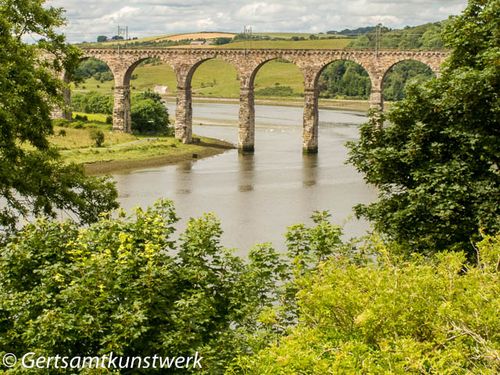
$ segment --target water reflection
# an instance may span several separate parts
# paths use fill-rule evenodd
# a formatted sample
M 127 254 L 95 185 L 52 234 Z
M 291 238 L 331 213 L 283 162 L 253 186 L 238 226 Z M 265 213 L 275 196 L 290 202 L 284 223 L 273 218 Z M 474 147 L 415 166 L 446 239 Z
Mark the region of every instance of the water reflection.
M 238 188 L 240 192 L 249 192 L 254 190 L 254 176 L 255 160 L 255 156 L 251 154 L 238 154 L 238 164 L 239 168 L 238 173 L 238 184 L 239 188 Z
M 316 185 L 317 180 L 318 176 L 317 177 L 318 171 L 318 154 L 303 154 L 302 163 L 303 187 L 308 188 Z

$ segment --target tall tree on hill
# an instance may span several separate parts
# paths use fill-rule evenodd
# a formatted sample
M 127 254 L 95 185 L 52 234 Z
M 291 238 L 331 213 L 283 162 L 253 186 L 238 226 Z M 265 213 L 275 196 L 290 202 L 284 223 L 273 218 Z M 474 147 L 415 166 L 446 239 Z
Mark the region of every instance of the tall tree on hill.
M 375 119 L 362 127 L 360 142 L 350 144 L 350 162 L 364 173 L 366 181 L 379 189 L 379 201 L 368 205 L 359 205 L 356 209 L 357 214 L 372 220 L 376 229 L 399 243 L 408 244 L 416 251 L 427 252 L 453 248 L 467 248 L 472 259 L 475 252 L 470 242 L 471 238 L 478 237 L 480 231 L 495 232 L 500 229 L 500 91 L 500 0 L 470 0 L 465 11 L 446 26 L 444 37 L 447 47 L 452 50 L 451 55 L 443 68 L 441 77 L 410 89 L 405 99 L 384 117 L 388 124 L 384 127 L 373 126 Z
M 54 216 L 56 209 L 61 209 L 78 217 L 82 223 L 95 220 L 100 212 L 116 207 L 116 191 L 113 184 L 107 180 L 85 177 L 82 169 L 74 165 L 64 165 L 55 150 L 51 148 L 47 138 L 53 131 L 50 115 L 53 108 L 62 104 L 63 82 L 56 77 L 64 71 L 71 71 L 78 59 L 78 52 L 66 44 L 63 36 L 55 32 L 56 28 L 63 25 L 62 10 L 45 6 L 45 0 L 27 1 L 1 0 L 0 5 L 0 229 L 13 228 L 20 216 L 43 214 Z M 36 43 L 25 43 L 32 35 L 40 39 Z

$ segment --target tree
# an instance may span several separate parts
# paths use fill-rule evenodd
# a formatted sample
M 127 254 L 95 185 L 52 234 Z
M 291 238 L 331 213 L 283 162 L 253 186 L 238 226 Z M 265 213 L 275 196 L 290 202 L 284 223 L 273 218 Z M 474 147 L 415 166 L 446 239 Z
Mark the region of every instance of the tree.
M 249 351 L 261 340 L 253 334 L 259 329 L 258 317 L 262 311 L 276 303 L 275 286 L 280 283 L 279 275 L 283 267 L 278 254 L 269 245 L 261 245 L 250 252 L 247 263 L 220 245 L 221 229 L 219 221 L 211 214 L 189 220 L 186 231 L 178 238 L 174 235 L 177 218 L 171 201 L 160 201 L 147 210 L 137 209 L 133 217 L 103 217 L 97 222 L 84 229 L 72 222 L 65 223 L 42 220 L 25 227 L 6 244 L 0 262 L 0 352 L 24 353 L 35 352 L 39 355 L 54 356 L 100 356 L 113 352 L 118 356 L 172 356 L 193 355 L 197 350 L 202 355 L 202 368 L 194 373 L 220 374 L 235 355 Z M 147 374 L 171 372 L 166 370 L 148 370 Z M 22 371 L 19 366 L 5 373 L 18 373 Z M 51 373 L 67 373 L 68 370 L 50 370 Z
M 429 252 L 452 248 L 466 249 L 470 258 L 476 255 L 470 240 L 478 238 L 479 232 L 494 233 L 500 230 L 500 115 L 500 71 L 497 66 L 500 56 L 500 0 L 470 0 L 465 12 L 447 25 L 444 39 L 451 52 L 440 77 L 418 86 L 411 86 L 404 100 L 385 116 L 378 114 L 362 127 L 360 142 L 350 143 L 350 162 L 365 175 L 365 180 L 379 189 L 379 198 L 376 203 L 356 206 L 356 213 L 372 221 L 376 230 L 399 243 L 408 245 L 413 250 Z M 377 115 L 387 120 L 388 125 L 381 128 Z
M 62 10 L 44 6 L 44 1 L 9 1 L 0 2 L 0 195 L 1 199 L 0 220 L 0 230 L 14 227 L 20 215 L 26 217 L 39 214 L 55 216 L 55 209 L 61 209 L 78 216 L 83 223 L 95 220 L 100 212 L 116 207 L 116 191 L 113 184 L 106 180 L 86 177 L 79 166 L 63 164 L 57 153 L 50 145 L 47 138 L 53 131 L 50 115 L 54 107 L 63 105 L 62 95 L 63 83 L 57 76 L 61 76 L 63 71 L 71 72 L 78 60 L 78 51 L 66 44 L 62 35 L 55 30 L 63 24 Z M 22 41 L 29 35 L 39 35 L 37 43 L 27 44 Z
M 97 38 L 97 42 L 100 43 L 102 43 L 108 41 L 108 37 L 104 35 L 99 35 Z
M 162 101 L 160 96 L 150 91 L 135 96 L 131 109 L 132 125 L 132 131 L 139 133 L 148 133 L 167 134 L 168 132 L 169 118 L 167 109 Z

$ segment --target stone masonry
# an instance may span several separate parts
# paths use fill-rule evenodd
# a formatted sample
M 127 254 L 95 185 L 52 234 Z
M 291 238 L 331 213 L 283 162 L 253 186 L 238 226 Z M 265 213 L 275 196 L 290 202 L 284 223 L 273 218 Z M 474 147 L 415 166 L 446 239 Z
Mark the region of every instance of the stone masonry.
M 447 52 L 437 51 L 403 51 L 385 50 L 377 52 L 366 50 L 317 50 L 273 49 L 250 50 L 236 49 L 178 49 L 84 49 L 84 58 L 93 57 L 105 62 L 114 74 L 114 95 L 113 130 L 131 132 L 130 101 L 130 78 L 135 68 L 143 61 L 149 58 L 157 58 L 172 67 L 177 77 L 177 101 L 175 129 L 175 137 L 186 143 L 190 143 L 192 138 L 192 106 L 191 79 L 198 66 L 207 60 L 216 58 L 226 61 L 235 67 L 238 74 L 240 85 L 239 137 L 238 147 L 241 152 L 254 152 L 255 124 L 254 83 L 256 74 L 266 62 L 276 59 L 284 59 L 297 65 L 304 75 L 303 151 L 307 153 L 316 153 L 318 149 L 318 79 L 323 69 L 332 62 L 338 60 L 347 60 L 356 62 L 366 70 L 371 80 L 370 107 L 383 109 L 382 84 L 385 75 L 392 66 L 404 60 L 415 60 L 428 65 L 437 76 L 441 65 L 447 56 Z

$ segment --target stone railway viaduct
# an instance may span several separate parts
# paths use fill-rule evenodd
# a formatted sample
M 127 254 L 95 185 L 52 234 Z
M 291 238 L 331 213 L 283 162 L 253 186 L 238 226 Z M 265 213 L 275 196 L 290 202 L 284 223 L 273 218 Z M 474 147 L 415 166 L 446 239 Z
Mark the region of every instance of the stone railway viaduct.
M 435 74 L 439 76 L 440 66 L 448 55 L 444 51 L 408 51 L 386 50 L 379 51 L 363 50 L 342 50 L 252 49 L 248 50 L 240 49 L 145 49 L 85 49 L 83 58 L 95 58 L 107 63 L 114 76 L 114 95 L 113 130 L 131 132 L 130 93 L 130 82 L 133 71 L 140 63 L 149 58 L 156 58 L 172 67 L 177 77 L 177 103 L 175 118 L 175 137 L 185 143 L 190 143 L 192 139 L 192 104 L 191 81 L 194 73 L 199 65 L 208 60 L 216 58 L 227 62 L 234 66 L 237 72 L 240 84 L 239 134 L 238 149 L 243 152 L 254 152 L 255 124 L 254 83 L 257 72 L 265 63 L 275 59 L 284 59 L 298 66 L 303 75 L 304 81 L 303 152 L 315 154 L 318 150 L 318 80 L 323 69 L 332 62 L 339 60 L 349 60 L 361 65 L 367 72 L 371 81 L 370 107 L 383 109 L 382 87 L 384 76 L 393 65 L 406 60 L 416 60 L 429 66 Z

